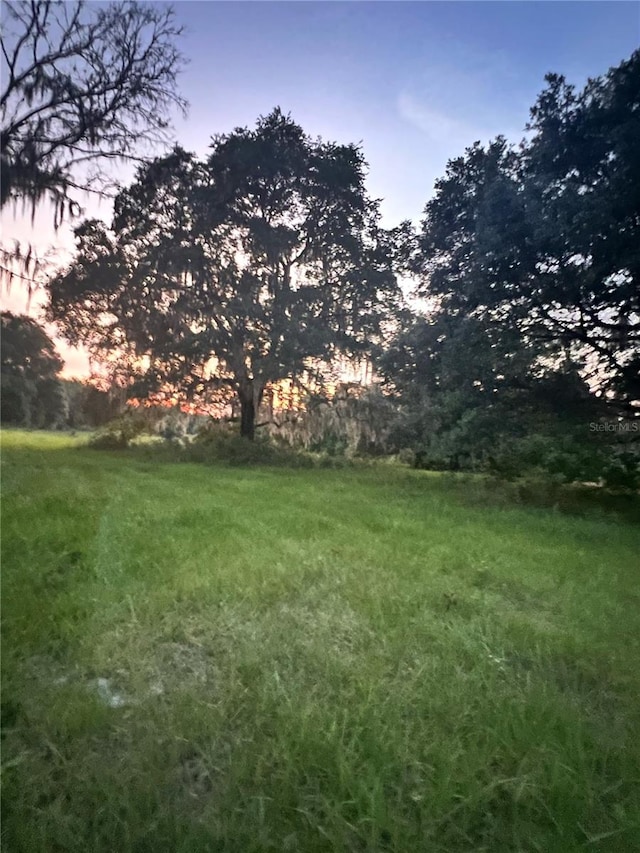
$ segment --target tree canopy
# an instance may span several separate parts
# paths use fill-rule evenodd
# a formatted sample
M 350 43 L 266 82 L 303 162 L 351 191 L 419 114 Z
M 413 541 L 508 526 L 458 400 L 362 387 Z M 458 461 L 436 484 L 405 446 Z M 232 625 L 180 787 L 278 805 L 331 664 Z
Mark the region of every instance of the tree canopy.
M 50 283 L 51 313 L 70 342 L 84 341 L 98 350 L 127 352 L 148 389 L 169 386 L 191 395 L 226 386 L 236 394 L 241 406 L 241 434 L 254 436 L 256 412 L 268 383 L 299 376 L 341 352 L 364 352 L 380 334 L 386 313 L 399 294 L 392 258 L 399 234 L 381 229 L 377 205 L 365 191 L 365 163 L 359 147 L 313 140 L 289 117 L 276 108 L 252 129 L 242 128 L 214 137 L 209 158 L 203 162 L 179 148 L 139 170 L 136 182 L 116 198 L 112 232 L 96 221 L 85 223 L 77 230 L 78 248 L 72 265 Z
M 640 132 L 640 51 L 577 93 L 561 76 L 551 74 L 531 113 L 528 139 L 513 147 L 501 136 L 484 146 L 477 142 L 447 164 L 446 174 L 438 182 L 410 251 L 419 296 L 428 298 L 429 309 L 424 316 L 407 315 L 399 333 L 387 344 L 377 365 L 399 406 L 395 442 L 415 448 L 429 465 L 459 467 L 514 464 L 539 465 L 572 478 L 597 479 L 593 460 L 618 452 L 610 435 L 608 450 L 588 432 L 589 424 L 601 418 L 637 417 L 640 412 L 640 164 L 636 148 Z
M 499 137 L 485 147 L 477 143 L 448 164 L 446 176 L 437 182 L 434 198 L 427 204 L 415 256 L 415 269 L 421 278 L 420 293 L 437 298 L 442 312 L 481 319 L 484 324 L 503 331 L 510 327 L 538 348 L 539 356 L 572 361 L 619 410 L 635 411 L 640 399 L 640 164 L 636 148 L 640 132 L 640 51 L 601 78 L 591 80 L 580 94 L 559 75 L 547 75 L 547 85 L 531 111 L 531 138 L 516 149 Z

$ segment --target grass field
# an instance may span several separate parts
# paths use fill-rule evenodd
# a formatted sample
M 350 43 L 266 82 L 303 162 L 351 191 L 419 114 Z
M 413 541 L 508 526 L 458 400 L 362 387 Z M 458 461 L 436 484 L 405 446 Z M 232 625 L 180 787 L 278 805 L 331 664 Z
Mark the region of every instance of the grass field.
M 340 470 L 229 467 L 161 462 L 135 451 L 110 454 L 77 447 L 69 437 L 5 431 L 3 438 L 3 851 L 174 853 L 288 851 L 395 851 L 399 853 L 637 851 L 640 847 L 640 528 L 605 513 L 576 517 L 499 502 L 489 488 L 388 465 Z

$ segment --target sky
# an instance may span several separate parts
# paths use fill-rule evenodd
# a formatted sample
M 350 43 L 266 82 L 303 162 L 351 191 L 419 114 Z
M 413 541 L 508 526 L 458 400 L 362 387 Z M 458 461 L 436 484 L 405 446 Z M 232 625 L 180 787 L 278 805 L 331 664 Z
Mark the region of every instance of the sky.
M 180 1 L 174 4 L 177 19 L 186 29 L 180 45 L 189 62 L 180 77 L 180 90 L 190 103 L 188 118 L 174 117 L 177 142 L 204 157 L 213 135 L 249 125 L 278 105 L 311 135 L 342 143 L 360 143 L 369 166 L 368 187 L 371 194 L 381 200 L 382 223 L 390 227 L 407 218 L 417 223 L 439 177 L 443 175 L 447 162 L 477 140 L 486 141 L 501 133 L 514 142 L 521 140 L 530 110 L 549 72 L 561 73 L 578 88 L 630 56 L 640 45 L 640 2 L 463 2 L 356 2 L 244 2 Z M 28 217 L 2 214 L 3 241 L 16 237 L 33 243 L 41 251 L 51 243 L 64 250 L 73 244 L 68 226 L 54 234 L 49 210 L 41 209 L 32 227 Z M 87 372 L 86 357 L 61 345 L 67 376 Z M 88 213 L 110 221 L 110 203 L 79 199 Z M 24 313 L 25 297 L 15 289 L 2 305 Z M 125 180 L 132 171 L 119 166 L 119 177 Z M 35 299 L 32 314 L 37 317 L 41 300 Z

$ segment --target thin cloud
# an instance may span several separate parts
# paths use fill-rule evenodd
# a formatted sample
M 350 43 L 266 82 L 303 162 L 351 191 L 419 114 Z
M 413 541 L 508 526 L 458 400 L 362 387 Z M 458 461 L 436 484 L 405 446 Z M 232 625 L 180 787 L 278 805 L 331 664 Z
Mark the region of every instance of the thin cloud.
M 530 90 L 531 83 L 523 78 L 513 59 L 503 51 L 495 51 L 488 55 L 477 51 L 472 45 L 452 38 L 447 41 L 445 56 L 443 45 L 433 48 L 428 61 L 415 65 L 400 90 L 396 100 L 397 113 L 401 119 L 419 130 L 431 144 L 446 148 L 452 157 L 477 140 L 486 142 L 500 134 L 515 142 L 522 138 L 530 107 L 537 93 Z
M 397 99 L 397 109 L 400 117 L 414 126 L 433 142 L 439 145 L 454 146 L 461 144 L 466 146 L 471 144 L 477 139 L 485 138 L 487 132 L 470 123 L 463 121 L 440 110 L 432 107 L 407 92 L 401 92 Z
M 397 112 L 400 117 L 424 134 L 428 141 L 439 150 L 445 149 L 451 156 L 455 156 L 478 140 L 485 143 L 499 135 L 503 135 L 512 142 L 519 142 L 524 136 L 524 122 L 521 128 L 515 127 L 511 122 L 502 121 L 498 115 L 489 123 L 482 123 L 464 119 L 437 107 L 404 90 L 398 95 L 396 103 Z

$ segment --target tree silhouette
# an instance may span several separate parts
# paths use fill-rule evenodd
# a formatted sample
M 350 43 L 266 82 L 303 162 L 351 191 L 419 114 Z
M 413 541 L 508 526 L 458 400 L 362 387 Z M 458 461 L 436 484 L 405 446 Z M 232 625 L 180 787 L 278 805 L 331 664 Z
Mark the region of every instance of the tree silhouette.
M 221 387 L 232 388 L 241 406 L 241 435 L 254 437 L 256 412 L 269 383 L 299 375 L 317 361 L 330 361 L 339 352 L 365 351 L 380 332 L 382 322 L 398 291 L 391 254 L 395 236 L 380 229 L 377 205 L 367 197 L 364 185 L 365 164 L 359 148 L 313 140 L 278 109 L 259 120 L 255 129 L 237 128 L 230 134 L 214 137 L 210 158 L 204 164 L 180 149 L 140 170 L 136 182 L 116 198 L 112 235 L 98 222 L 87 222 L 77 231 L 78 251 L 70 268 L 50 283 L 51 314 L 71 342 L 83 339 L 99 352 L 126 351 L 137 365 L 148 389 L 168 384 L 190 394 Z
M 617 409 L 630 415 L 638 411 L 640 363 L 640 159 L 636 148 L 640 132 L 640 51 L 578 93 L 560 76 L 551 75 L 531 112 L 531 139 L 516 150 L 499 137 L 484 148 L 478 142 L 448 164 L 446 175 L 436 183 L 436 193 L 426 206 L 415 259 L 423 294 L 436 298 L 444 314 L 475 318 L 501 335 L 510 330 L 537 347 L 541 355 L 570 362 L 583 371 Z

